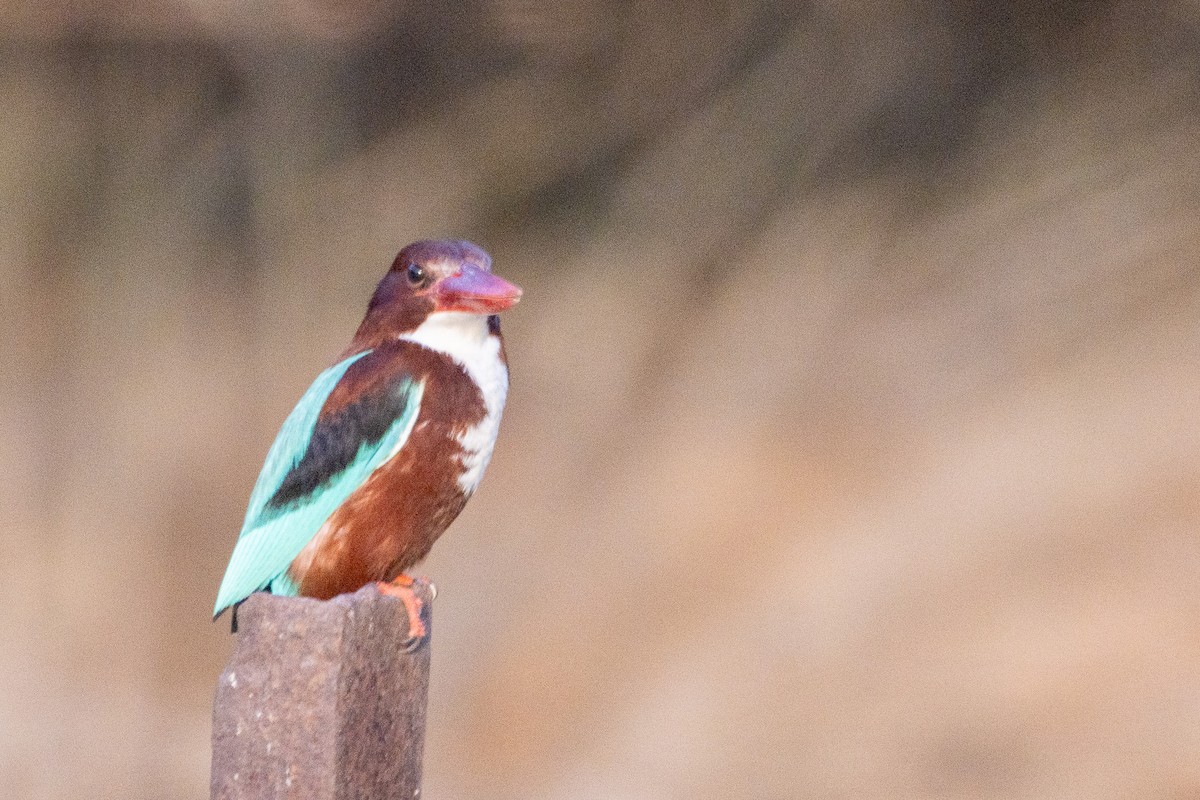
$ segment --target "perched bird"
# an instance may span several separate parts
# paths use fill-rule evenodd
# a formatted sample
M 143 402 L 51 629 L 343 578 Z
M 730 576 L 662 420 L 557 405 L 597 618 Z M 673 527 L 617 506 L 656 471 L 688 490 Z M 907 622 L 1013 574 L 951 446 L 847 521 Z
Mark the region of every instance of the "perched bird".
M 381 591 L 401 598 L 408 614 L 410 646 L 424 637 L 419 600 L 405 571 L 423 558 L 475 491 L 492 454 L 508 389 L 508 369 L 497 313 L 514 306 L 522 290 L 491 273 L 491 259 L 480 247 L 461 240 L 418 241 L 404 248 L 376 288 L 358 332 L 337 362 L 319 375 L 284 422 L 253 489 L 245 520 L 215 602 L 214 619 L 233 605 L 236 631 L 236 605 L 258 590 L 327 599 L 377 581 Z

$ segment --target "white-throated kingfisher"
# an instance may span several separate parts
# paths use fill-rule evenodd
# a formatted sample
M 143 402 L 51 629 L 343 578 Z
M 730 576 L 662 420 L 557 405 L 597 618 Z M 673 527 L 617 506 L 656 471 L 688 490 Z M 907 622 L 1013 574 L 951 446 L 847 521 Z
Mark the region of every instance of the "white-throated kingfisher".
M 327 599 L 377 581 L 382 592 L 401 598 L 408 614 L 410 647 L 424 636 L 419 602 L 406 571 L 424 557 L 474 493 L 492 454 L 508 389 L 507 362 L 497 314 L 518 302 L 522 290 L 492 273 L 489 254 L 470 242 L 453 240 L 419 241 L 404 248 L 376 288 L 358 332 L 337 362 L 318 376 L 283 424 L 254 487 L 245 520 L 218 593 L 213 618 L 258 591 Z

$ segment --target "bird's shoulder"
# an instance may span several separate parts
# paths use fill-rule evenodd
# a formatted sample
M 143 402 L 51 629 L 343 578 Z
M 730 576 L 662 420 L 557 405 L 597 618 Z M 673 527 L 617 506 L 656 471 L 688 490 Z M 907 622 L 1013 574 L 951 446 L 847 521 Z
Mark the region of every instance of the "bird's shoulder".
M 365 357 L 353 364 L 335 387 L 322 412 L 322 417 L 334 415 L 357 399 L 381 396 L 399 380 L 409 379 L 424 386 L 426 395 L 430 400 L 422 410 L 422 419 L 434 423 L 440 419 L 456 425 L 473 424 L 484 417 L 487 410 L 482 389 L 471 368 L 455 355 L 413 340 L 400 338 L 389 342 L 379 344 Z M 501 363 L 496 368 L 506 371 L 505 365 Z
M 364 448 L 373 448 L 392 435 L 400 421 L 416 416 L 423 388 L 421 377 L 387 360 L 388 354 L 372 350 L 353 362 L 346 370 L 325 399 L 303 450 L 286 473 L 266 504 L 268 508 L 282 509 L 310 497 L 318 488 L 329 484 L 333 478 L 363 459 Z

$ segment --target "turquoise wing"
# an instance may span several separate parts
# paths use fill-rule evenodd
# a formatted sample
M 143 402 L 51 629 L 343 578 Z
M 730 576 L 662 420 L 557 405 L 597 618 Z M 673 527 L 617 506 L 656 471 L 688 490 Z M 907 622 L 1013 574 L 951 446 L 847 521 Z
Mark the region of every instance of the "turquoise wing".
M 424 384 L 400 374 L 378 391 L 321 420 L 321 412 L 333 390 L 356 362 L 372 351 L 367 351 L 348 358 L 321 373 L 286 420 L 271 449 L 251 495 L 245 521 L 220 588 L 214 610 L 214 616 L 265 587 L 278 594 L 297 594 L 298 588 L 286 573 L 289 565 L 332 514 L 368 477 L 402 447 L 416 422 Z

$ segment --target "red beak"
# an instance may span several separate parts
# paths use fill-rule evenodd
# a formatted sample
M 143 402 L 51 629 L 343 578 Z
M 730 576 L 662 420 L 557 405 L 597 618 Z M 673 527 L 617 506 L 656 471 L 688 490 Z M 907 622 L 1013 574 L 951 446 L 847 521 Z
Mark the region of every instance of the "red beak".
M 517 303 L 523 293 L 520 288 L 489 272 L 468 263 L 456 274 L 442 280 L 435 288 L 436 306 L 438 311 L 459 311 L 481 314 L 493 314 L 508 309 Z

